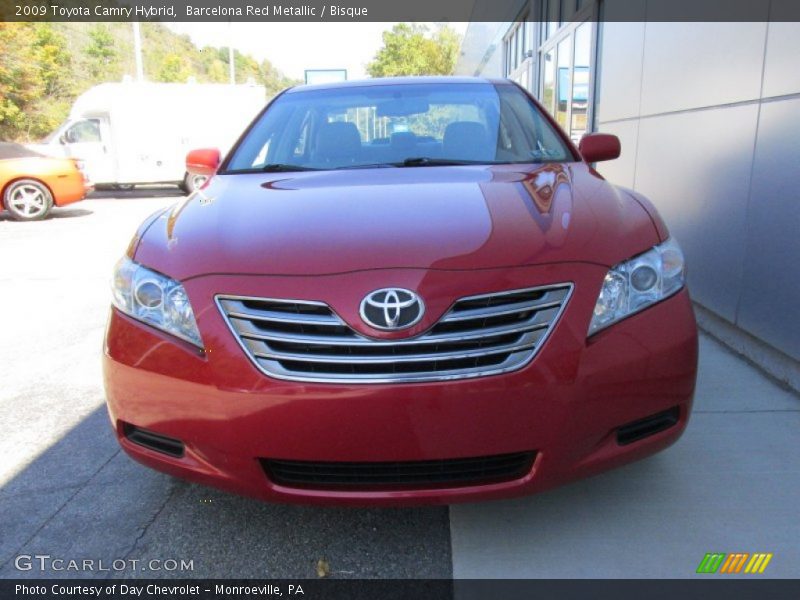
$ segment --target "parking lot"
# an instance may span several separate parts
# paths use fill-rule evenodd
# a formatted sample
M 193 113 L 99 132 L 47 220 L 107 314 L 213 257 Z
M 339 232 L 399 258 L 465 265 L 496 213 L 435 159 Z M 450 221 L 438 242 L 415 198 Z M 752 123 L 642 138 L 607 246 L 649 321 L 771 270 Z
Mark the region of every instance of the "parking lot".
M 173 479 L 135 464 L 117 449 L 105 410 L 100 367 L 103 331 L 109 304 L 108 277 L 139 222 L 150 213 L 181 198 L 176 189 L 133 191 L 122 197 L 101 196 L 58 210 L 45 222 L 17 223 L 0 214 L 0 363 L 3 373 L 0 394 L 0 509 L 0 577 L 23 576 L 316 577 L 318 561 L 326 561 L 331 577 L 391 578 L 576 577 L 691 577 L 706 552 L 769 552 L 775 554 L 763 577 L 800 576 L 800 523 L 797 518 L 800 478 L 800 400 L 708 337 L 701 338 L 701 362 L 694 416 L 685 436 L 666 452 L 634 465 L 534 497 L 500 502 L 413 509 L 334 509 L 264 504 Z M 138 560 L 137 567 L 113 571 L 19 571 L 16 556 L 37 554 L 70 560 Z M 192 561 L 192 571 L 141 569 L 153 560 Z

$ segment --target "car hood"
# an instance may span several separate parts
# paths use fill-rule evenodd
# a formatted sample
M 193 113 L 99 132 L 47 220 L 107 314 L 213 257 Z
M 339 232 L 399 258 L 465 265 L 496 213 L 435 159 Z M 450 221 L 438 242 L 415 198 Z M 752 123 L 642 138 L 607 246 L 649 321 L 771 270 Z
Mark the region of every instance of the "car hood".
M 360 169 L 319 172 L 217 175 L 205 189 L 187 198 L 144 226 L 136 237 L 135 260 L 180 280 L 207 274 L 316 275 L 391 268 L 470 270 L 565 262 L 589 262 L 610 266 L 659 242 L 658 236 L 648 212 L 630 195 L 614 187 L 583 163 L 522 165 Z

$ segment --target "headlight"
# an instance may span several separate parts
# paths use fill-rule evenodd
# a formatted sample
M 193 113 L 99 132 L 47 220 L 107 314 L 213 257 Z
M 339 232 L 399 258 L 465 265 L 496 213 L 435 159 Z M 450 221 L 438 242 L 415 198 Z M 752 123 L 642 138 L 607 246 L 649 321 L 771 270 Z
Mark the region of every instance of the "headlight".
M 146 268 L 124 257 L 116 265 L 112 282 L 113 305 L 122 312 L 126 314 L 202 348 L 203 344 L 186 291 L 180 283 L 170 278 Z
M 681 249 L 673 239 L 669 240 L 634 258 L 616 265 L 606 275 L 595 307 L 588 334 L 591 335 L 602 329 L 650 306 L 672 295 L 684 286 L 685 277 L 684 258 Z

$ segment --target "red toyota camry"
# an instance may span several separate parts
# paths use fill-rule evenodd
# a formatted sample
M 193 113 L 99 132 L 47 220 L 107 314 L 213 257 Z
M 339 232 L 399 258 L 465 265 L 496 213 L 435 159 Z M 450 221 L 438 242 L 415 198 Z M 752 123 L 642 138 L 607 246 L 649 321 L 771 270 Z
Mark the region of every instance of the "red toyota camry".
M 684 277 L 684 255 L 651 204 L 638 194 L 609 184 L 590 165 L 620 155 L 618 139 L 604 134 L 587 134 L 577 149 L 528 93 L 511 82 L 461 78 L 408 78 L 300 87 L 283 92 L 259 115 L 222 162 L 216 151 L 194 151 L 188 162 L 214 175 L 203 189 L 143 222 L 113 275 L 113 304 L 105 342 L 104 371 L 110 417 L 122 448 L 136 460 L 170 474 L 271 501 L 356 504 L 449 503 L 529 494 L 644 457 L 670 446 L 682 433 L 689 417 L 696 376 L 697 332 Z

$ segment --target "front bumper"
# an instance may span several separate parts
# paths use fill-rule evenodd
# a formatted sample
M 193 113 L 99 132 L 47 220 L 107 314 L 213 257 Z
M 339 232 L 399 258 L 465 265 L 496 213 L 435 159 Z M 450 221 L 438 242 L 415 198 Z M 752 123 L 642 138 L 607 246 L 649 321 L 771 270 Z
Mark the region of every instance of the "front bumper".
M 593 265 L 573 264 L 504 270 L 503 275 L 478 274 L 465 283 L 463 273 L 429 275 L 415 270 L 391 272 L 391 283 L 422 291 L 427 284 L 452 297 L 572 280 L 576 289 L 559 322 L 533 361 L 517 372 L 468 380 L 409 384 L 320 384 L 273 380 L 257 370 L 236 342 L 212 301 L 216 292 L 326 301 L 332 307 L 375 287 L 375 274 L 339 275 L 327 285 L 323 278 L 235 277 L 229 276 L 203 277 L 183 282 L 192 300 L 206 347 L 205 353 L 112 310 L 106 337 L 104 372 L 110 417 L 122 446 L 135 460 L 173 475 L 269 501 L 371 505 L 445 503 L 510 497 L 536 492 L 650 455 L 672 444 L 682 434 L 690 414 L 697 365 L 697 332 L 690 301 L 686 290 L 586 340 L 589 319 L 606 269 Z M 265 474 L 261 459 L 339 462 L 423 461 L 501 455 L 535 450 L 536 457 L 529 471 L 513 480 L 476 485 L 390 489 L 319 489 L 278 485 Z M 679 421 L 672 427 L 625 446 L 617 442 L 618 427 L 676 407 Z M 179 458 L 135 444 L 124 434 L 125 423 L 183 441 L 186 452 Z

